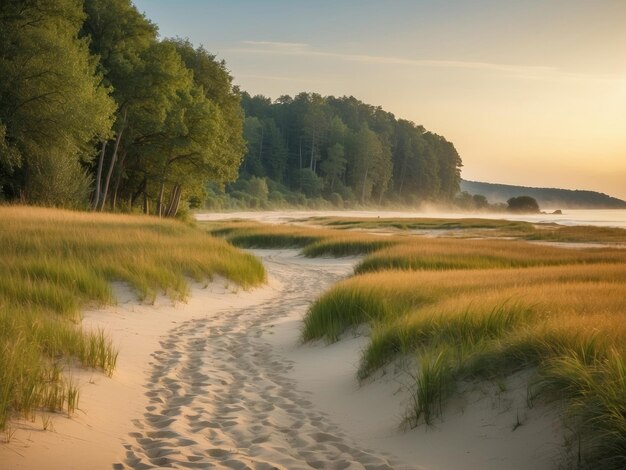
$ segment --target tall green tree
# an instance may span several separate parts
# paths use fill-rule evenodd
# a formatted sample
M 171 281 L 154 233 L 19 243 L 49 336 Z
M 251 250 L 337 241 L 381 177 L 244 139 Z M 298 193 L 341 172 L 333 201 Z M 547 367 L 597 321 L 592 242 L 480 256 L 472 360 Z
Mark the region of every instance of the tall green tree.
M 241 106 L 239 89 L 233 85 L 233 79 L 226 67 L 226 62 L 218 60 L 202 46 L 196 48 L 187 40 L 176 39 L 167 41 L 173 44 L 188 69 L 192 70 L 194 83 L 201 88 L 206 98 L 215 105 L 215 112 L 220 114 L 219 118 L 223 124 L 220 137 L 222 145 L 214 149 L 215 159 L 224 162 L 228 162 L 230 170 L 229 175 L 215 174 L 215 181 L 231 181 L 236 179 L 241 161 L 246 148 L 243 133 L 244 114 Z
M 353 97 L 325 97 L 310 93 L 299 93 L 294 97 L 282 96 L 274 102 L 262 96 L 252 97 L 244 92 L 242 100 L 247 122 L 245 135 L 248 141 L 244 178 L 251 174 L 268 176 L 294 190 L 302 192 L 305 186 L 312 195 L 317 193 L 310 188 L 319 188 L 315 176 L 320 175 L 324 182 L 324 193 L 328 198 L 334 192 L 339 192 L 345 200 L 357 199 L 365 203 L 381 203 L 387 199 L 415 202 L 435 200 L 451 200 L 459 189 L 461 160 L 453 145 L 442 137 L 428 132 L 423 127 L 406 120 L 397 120 L 394 115 L 379 107 L 366 104 Z M 282 182 L 268 172 L 267 162 L 276 155 L 268 147 L 267 123 L 271 121 L 275 123 L 286 144 L 286 168 Z
M 81 0 L 7 0 L 0 3 L 0 112 L 0 181 L 5 196 L 31 202 L 55 205 L 74 206 L 83 204 L 89 187 L 89 180 L 80 163 L 92 161 L 94 143 L 109 138 L 115 105 L 97 72 L 97 60 L 90 55 L 87 40 L 77 37 L 84 20 Z
M 320 168 L 325 180 L 325 183 L 329 193 L 334 192 L 336 184 L 345 173 L 347 160 L 346 161 L 344 146 L 340 143 L 336 143 L 327 149 L 327 158 L 321 163 Z
M 92 53 L 99 58 L 99 67 L 106 83 L 112 90 L 112 95 L 116 102 L 117 108 L 113 130 L 112 140 L 102 142 L 97 163 L 94 167 L 95 185 L 93 200 L 93 207 L 102 209 L 106 201 L 114 171 L 117 166 L 117 189 L 123 173 L 127 151 L 123 152 L 122 140 L 132 118 L 129 114 L 133 107 L 141 106 L 145 96 L 149 91 L 142 88 L 146 85 L 144 56 L 152 45 L 156 42 L 157 27 L 139 13 L 129 0 L 84 0 L 85 19 L 80 34 L 88 39 Z M 114 191 L 113 201 L 118 191 Z M 122 158 L 118 157 L 122 149 Z

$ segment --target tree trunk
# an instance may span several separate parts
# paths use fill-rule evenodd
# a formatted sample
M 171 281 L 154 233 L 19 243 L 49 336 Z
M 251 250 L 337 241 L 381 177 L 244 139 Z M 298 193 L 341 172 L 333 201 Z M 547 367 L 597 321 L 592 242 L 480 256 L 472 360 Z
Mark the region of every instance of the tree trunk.
M 302 170 L 302 137 L 300 137 L 299 142 L 299 169 Z
M 165 184 L 162 180 L 160 187 L 159 194 L 157 202 L 157 209 L 156 211 L 159 217 L 162 217 L 163 211 L 163 202 L 164 188 Z
M 116 206 L 116 202 L 124 168 L 125 160 L 128 151 L 123 151 L 119 164 L 119 167 L 117 176 L 114 190 L 111 201 L 111 210 L 115 212 Z
M 315 146 L 315 137 L 313 134 L 311 146 L 310 165 L 310 170 L 313 171 L 314 152 Z
M 143 203 L 143 209 L 145 214 L 148 215 L 149 213 L 149 200 L 145 191 L 143 193 L 144 198 Z
M 172 217 L 176 217 L 179 208 L 182 192 L 182 188 L 178 185 L 178 189 L 175 200 L 174 199 L 174 204 L 172 208 L 170 216 Z
M 180 200 L 181 194 L 181 188 L 179 184 L 175 184 L 172 189 L 170 196 L 169 201 L 165 215 L 167 217 L 174 217 L 177 212 Z
M 365 172 L 363 181 L 362 188 L 361 202 L 364 203 L 365 201 L 365 190 L 367 177 L 369 170 L 369 168 L 367 168 Z
M 109 141 L 105 141 L 102 143 L 102 147 L 99 159 L 96 178 L 95 185 L 95 194 L 93 204 L 93 210 L 97 210 L 100 198 L 101 188 L 101 179 L 106 146 Z
M 120 131 L 117 136 L 113 153 L 105 182 L 100 210 L 101 212 L 104 208 L 110 183 L 110 181 L 113 170 L 117 157 L 120 142 L 125 128 L 127 115 L 125 110 Z
M 264 136 L 264 129 L 262 124 L 261 126 L 261 136 L 259 150 L 259 162 L 261 165 L 262 167 L 262 155 Z
M 143 193 L 145 193 L 147 182 L 147 180 L 145 176 L 138 188 L 136 192 L 131 194 L 131 203 L 137 200 L 138 197 Z

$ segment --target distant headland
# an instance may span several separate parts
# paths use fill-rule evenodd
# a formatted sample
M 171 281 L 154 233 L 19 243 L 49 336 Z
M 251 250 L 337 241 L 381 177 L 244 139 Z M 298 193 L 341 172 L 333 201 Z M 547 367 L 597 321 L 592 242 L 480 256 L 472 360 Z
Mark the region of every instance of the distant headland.
M 526 195 L 534 198 L 542 208 L 577 209 L 626 209 L 626 201 L 599 192 L 586 190 L 573 190 L 553 188 L 529 187 L 462 180 L 460 184 L 461 190 L 470 194 L 483 194 L 491 203 L 506 202 L 509 198 Z

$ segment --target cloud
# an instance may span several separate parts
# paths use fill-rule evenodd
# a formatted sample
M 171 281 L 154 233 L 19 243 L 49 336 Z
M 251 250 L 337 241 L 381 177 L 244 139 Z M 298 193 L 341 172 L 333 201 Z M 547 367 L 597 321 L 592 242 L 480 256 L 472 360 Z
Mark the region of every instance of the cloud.
M 323 80 L 319 78 L 305 78 L 289 76 L 274 75 L 252 74 L 238 73 L 235 80 L 244 79 L 251 79 L 273 81 L 280 81 L 300 83 L 319 83 L 328 80 Z
M 297 49 L 308 47 L 308 45 L 303 43 L 280 42 L 270 41 L 255 41 L 249 40 L 247 41 L 243 41 L 243 44 L 254 46 L 258 46 L 279 49 L 290 49 L 299 48 Z
M 231 49 L 231 51 L 255 54 L 276 55 L 325 58 L 353 62 L 383 65 L 394 65 L 436 68 L 446 68 L 484 71 L 501 73 L 520 78 L 530 79 L 559 80 L 567 79 L 574 80 L 626 81 L 626 77 L 614 75 L 582 74 L 562 71 L 554 67 L 544 66 L 504 64 L 476 61 L 468 61 L 433 59 L 419 59 L 390 56 L 386 56 L 333 52 L 316 49 L 307 44 L 299 43 L 264 41 L 243 41 L 244 45 L 252 47 L 242 47 Z

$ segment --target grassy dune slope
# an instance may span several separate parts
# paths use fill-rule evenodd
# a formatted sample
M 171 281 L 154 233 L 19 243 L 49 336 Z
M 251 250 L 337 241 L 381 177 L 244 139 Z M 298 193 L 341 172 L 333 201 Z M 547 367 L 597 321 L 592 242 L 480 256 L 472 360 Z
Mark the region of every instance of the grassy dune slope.
M 303 248 L 303 254 L 308 257 L 327 256 L 339 257 L 371 253 L 381 248 L 395 245 L 404 242 L 407 238 L 402 236 L 386 237 L 355 231 L 347 231 L 328 229 L 317 229 L 306 227 L 287 225 L 270 225 L 254 222 L 234 221 L 221 223 L 206 223 L 202 224 L 213 235 L 223 237 L 236 246 L 248 248 Z
M 431 422 L 441 413 L 460 380 L 499 380 L 524 368 L 537 371 L 529 386 L 529 403 L 538 398 L 561 401 L 576 444 L 573 454 L 580 457 L 579 463 L 565 462 L 583 468 L 621 469 L 626 467 L 626 249 L 594 248 L 569 249 L 516 240 L 453 238 L 430 238 L 395 235 L 383 236 L 349 230 L 256 225 L 247 229 L 276 247 L 296 231 L 306 254 L 370 253 L 355 269 L 357 275 L 334 286 L 314 303 L 304 321 L 303 339 L 337 340 L 346 329 L 368 322 L 373 331 L 358 372 L 362 379 L 400 355 L 416 355 L 419 366 L 416 372 L 414 406 L 407 421 L 412 425 Z M 501 237 L 501 230 L 518 233 L 517 238 L 585 242 L 593 241 L 624 242 L 626 230 L 591 227 L 540 227 L 502 223 L 487 228 L 479 222 L 419 221 L 420 226 L 453 227 L 475 234 L 476 228 L 492 230 L 489 234 Z M 335 220 L 330 226 L 360 228 L 395 227 L 392 220 Z M 228 228 L 231 237 L 240 233 L 234 224 Z M 321 244 L 327 248 L 319 253 L 310 249 Z M 375 249 L 377 239 L 387 245 Z
M 175 298 L 182 298 L 187 294 L 186 276 L 200 280 L 219 274 L 245 287 L 263 283 L 265 274 L 262 264 L 252 256 L 240 252 L 224 241 L 210 237 L 201 231 L 175 221 L 166 221 L 145 217 L 84 213 L 18 206 L 0 208 L 0 429 L 15 412 L 31 418 L 39 408 L 73 411 L 78 399 L 76 388 L 64 379 L 61 370 L 66 359 L 76 358 L 85 366 L 98 368 L 110 374 L 115 366 L 117 354 L 103 332 L 84 332 L 79 325 L 81 307 L 88 303 L 107 304 L 113 302 L 110 281 L 124 281 L 134 287 L 141 298 L 149 301 L 162 291 Z

